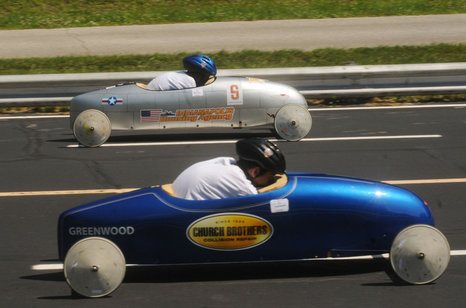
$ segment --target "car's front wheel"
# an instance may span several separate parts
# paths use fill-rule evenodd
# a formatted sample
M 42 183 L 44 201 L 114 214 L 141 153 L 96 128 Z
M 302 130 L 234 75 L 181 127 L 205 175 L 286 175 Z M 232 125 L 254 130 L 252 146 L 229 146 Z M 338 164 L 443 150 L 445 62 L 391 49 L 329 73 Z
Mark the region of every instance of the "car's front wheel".
M 123 254 L 116 244 L 107 239 L 99 237 L 89 237 L 76 242 L 67 252 L 64 262 L 64 274 L 67 282 L 73 291 L 85 297 L 102 297 L 111 293 L 117 289 L 123 281 L 126 271 L 126 262 Z
M 80 113 L 77 117 L 73 125 L 73 132 L 75 136 L 79 143 L 87 147 L 97 147 L 105 143 L 110 136 L 111 132 L 111 123 L 109 119 L 106 114 L 98 110 L 94 109 L 89 109 Z

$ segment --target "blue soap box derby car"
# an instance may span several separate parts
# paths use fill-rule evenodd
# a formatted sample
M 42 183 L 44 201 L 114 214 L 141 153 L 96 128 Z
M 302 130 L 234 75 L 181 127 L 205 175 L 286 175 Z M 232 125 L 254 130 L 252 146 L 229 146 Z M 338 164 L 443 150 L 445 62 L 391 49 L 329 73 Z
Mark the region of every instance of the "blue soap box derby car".
M 111 293 L 122 283 L 127 265 L 138 266 L 255 262 L 293 260 L 331 260 L 369 255 L 388 254 L 393 271 L 403 280 L 412 284 L 427 284 L 439 278 L 447 267 L 450 257 L 450 247 L 444 235 L 435 228 L 431 213 L 425 202 L 412 192 L 396 186 L 368 180 L 309 173 L 287 173 L 270 186 L 264 188 L 256 195 L 204 201 L 185 200 L 174 196 L 170 184 L 154 186 L 110 197 L 73 208 L 61 214 L 58 224 L 58 240 L 59 256 L 64 262 L 64 274 L 72 290 L 86 297 L 100 297 Z

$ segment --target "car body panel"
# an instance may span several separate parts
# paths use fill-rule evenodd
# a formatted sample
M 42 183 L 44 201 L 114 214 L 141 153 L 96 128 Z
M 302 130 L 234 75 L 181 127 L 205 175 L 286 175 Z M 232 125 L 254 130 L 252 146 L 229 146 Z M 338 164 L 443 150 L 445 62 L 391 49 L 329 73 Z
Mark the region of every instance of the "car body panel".
M 160 186 L 154 186 L 92 202 L 66 211 L 60 215 L 58 226 L 59 257 L 63 260 L 68 249 L 77 241 L 88 236 L 98 236 L 107 238 L 119 246 L 124 254 L 128 264 L 146 264 L 150 265 L 293 260 L 315 258 L 355 256 L 389 252 L 392 241 L 399 231 L 413 224 L 434 225 L 432 216 L 424 201 L 408 190 L 379 182 L 328 175 L 305 173 L 287 173 L 288 181 L 285 186 L 268 192 L 242 197 L 197 201 L 181 199 L 170 195 Z
M 307 103 L 304 97 L 295 89 L 286 85 L 254 78 L 240 77 L 219 77 L 209 85 L 182 90 L 156 91 L 148 90 L 135 83 L 115 86 L 79 95 L 72 99 L 70 107 L 70 125 L 72 129 L 76 118 L 83 110 L 94 109 L 104 112 L 110 120 L 113 130 L 135 130 L 158 129 L 187 128 L 213 128 L 232 127 L 237 128 L 254 126 L 266 126 L 272 128 L 274 122 L 273 115 L 283 106 L 289 104 L 296 104 L 307 108 Z

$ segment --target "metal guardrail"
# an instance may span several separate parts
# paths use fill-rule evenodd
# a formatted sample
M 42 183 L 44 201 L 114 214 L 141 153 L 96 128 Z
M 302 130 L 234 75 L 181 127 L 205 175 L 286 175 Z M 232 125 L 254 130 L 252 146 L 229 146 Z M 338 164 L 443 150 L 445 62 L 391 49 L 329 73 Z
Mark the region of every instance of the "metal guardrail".
M 283 68 L 219 70 L 218 76 L 246 76 L 266 79 L 290 85 L 296 88 L 307 98 L 352 97 L 363 97 L 409 95 L 444 94 L 451 94 L 466 93 L 466 63 L 440 63 L 434 64 L 369 65 L 365 66 L 354 65 L 327 67 Z M 0 76 L 0 106 L 32 106 L 56 104 L 61 105 L 69 103 L 70 99 L 75 95 L 115 84 L 134 81 L 147 82 L 163 72 L 121 72 L 117 73 L 61 74 L 29 75 L 6 75 Z

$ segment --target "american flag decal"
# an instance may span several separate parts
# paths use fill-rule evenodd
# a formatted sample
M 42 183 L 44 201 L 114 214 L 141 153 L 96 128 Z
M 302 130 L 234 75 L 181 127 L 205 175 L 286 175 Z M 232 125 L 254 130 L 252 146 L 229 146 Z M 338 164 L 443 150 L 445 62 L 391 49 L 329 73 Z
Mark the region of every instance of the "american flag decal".
M 141 110 L 140 113 L 141 122 L 144 123 L 155 122 L 159 122 L 162 111 L 162 109 L 157 109 L 155 110 Z

